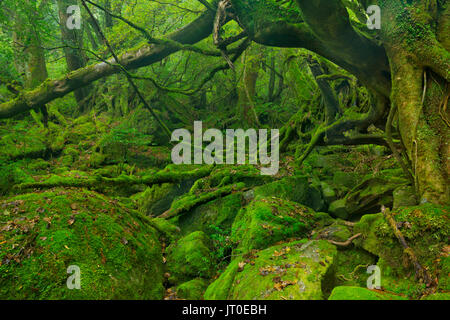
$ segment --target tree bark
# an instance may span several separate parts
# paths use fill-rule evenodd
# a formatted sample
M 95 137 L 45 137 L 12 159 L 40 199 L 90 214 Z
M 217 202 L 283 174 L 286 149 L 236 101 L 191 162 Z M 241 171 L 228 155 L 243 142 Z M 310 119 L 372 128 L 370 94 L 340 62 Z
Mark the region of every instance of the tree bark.
M 66 9 L 70 6 L 78 4 L 77 0 L 58 0 L 57 2 L 59 11 L 61 35 L 62 41 L 65 46 L 64 51 L 67 67 L 69 72 L 82 68 L 86 66 L 86 58 L 83 49 L 82 29 L 76 29 L 70 30 L 67 26 L 67 21 L 69 17 Z M 88 86 L 73 91 L 81 112 L 84 112 L 85 100 L 88 95 L 90 90 Z

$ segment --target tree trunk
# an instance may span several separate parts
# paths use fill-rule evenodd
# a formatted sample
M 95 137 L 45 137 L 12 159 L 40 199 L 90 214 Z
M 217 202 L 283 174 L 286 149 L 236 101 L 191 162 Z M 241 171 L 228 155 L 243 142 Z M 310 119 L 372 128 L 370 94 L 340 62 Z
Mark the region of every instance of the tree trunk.
M 64 49 L 67 67 L 69 72 L 82 68 L 86 66 L 86 58 L 82 49 L 83 48 L 82 29 L 69 29 L 67 26 L 67 21 L 69 17 L 66 9 L 70 6 L 78 4 L 77 0 L 57 0 L 60 20 L 60 26 L 62 42 L 66 46 Z M 84 112 L 85 100 L 88 95 L 90 90 L 88 86 L 74 91 L 75 97 L 81 112 Z
M 317 78 L 322 75 L 324 75 L 324 72 L 318 61 L 309 55 L 307 59 L 310 70 L 315 79 L 324 100 L 325 108 L 325 115 L 327 124 L 331 124 L 335 119 L 339 111 L 339 102 L 332 87 L 330 85 L 327 80 Z
M 449 109 L 445 109 L 449 95 L 450 54 L 449 40 L 449 5 L 440 13 L 434 8 L 428 7 L 428 1 L 418 1 L 407 7 L 398 3 L 381 4 L 383 22 L 382 35 L 392 71 L 392 81 L 391 104 L 398 110 L 399 118 L 399 130 L 410 161 L 415 179 L 416 190 L 420 196 L 421 202 L 429 202 L 446 204 L 450 202 L 449 192 L 450 154 L 449 136 L 450 137 Z M 438 21 L 438 27 L 434 29 L 429 27 L 433 21 Z M 403 27 L 408 24 L 408 28 Z
M 242 84 L 239 90 L 238 113 L 238 119 L 240 119 L 244 127 L 250 127 L 254 125 L 259 125 L 259 120 L 255 108 L 256 84 L 258 78 L 261 61 L 261 52 L 257 52 L 250 47 L 242 58 L 244 67 Z M 254 54 L 249 54 L 251 52 Z

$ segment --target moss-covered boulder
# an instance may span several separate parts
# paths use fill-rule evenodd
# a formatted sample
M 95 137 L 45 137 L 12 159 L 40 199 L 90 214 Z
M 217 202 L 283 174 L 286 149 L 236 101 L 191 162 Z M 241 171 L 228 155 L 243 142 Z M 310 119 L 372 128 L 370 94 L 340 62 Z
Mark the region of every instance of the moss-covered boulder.
M 136 201 L 139 211 L 146 215 L 154 216 L 158 216 L 167 211 L 170 207 L 175 198 L 187 193 L 190 189 L 193 183 L 194 182 L 190 180 L 186 180 L 178 184 L 166 183 L 159 185 L 154 185 L 148 188 L 144 191 L 133 196 L 132 198 Z
M 65 138 L 68 143 L 75 144 L 77 145 L 81 143 L 85 143 L 88 141 L 93 141 L 96 139 L 95 135 L 100 131 L 97 127 L 97 123 L 95 122 L 93 117 L 87 115 L 77 118 L 72 124 L 66 134 Z
M 321 213 L 317 213 L 312 209 L 294 202 L 273 197 L 271 198 L 259 198 L 251 202 L 248 206 L 241 209 L 232 226 L 231 240 L 238 244 L 233 253 L 245 253 L 254 249 L 264 249 L 280 241 L 286 240 L 290 238 L 305 238 L 312 229 L 327 221 L 331 220 L 327 214 Z
M 438 279 L 440 291 L 450 291 L 449 282 L 444 279 L 448 277 L 448 241 L 450 233 L 450 224 L 448 223 L 450 207 L 430 204 L 425 204 L 418 206 L 398 208 L 391 213 L 397 224 L 397 227 L 415 254 L 421 265 L 427 269 L 433 279 Z M 392 228 L 385 219 L 382 213 L 372 215 L 366 215 L 361 218 L 360 222 L 355 225 L 354 231 L 364 234 L 353 242 L 357 245 L 379 257 L 378 265 L 381 270 L 381 286 L 390 291 L 407 295 L 412 298 L 419 298 L 425 289 L 425 284 L 414 280 L 415 271 L 413 266 L 393 232 Z
M 34 182 L 34 180 L 29 173 L 25 170 L 24 166 L 25 164 L 22 165 L 17 162 L 2 162 L 0 159 L 0 195 L 6 195 L 12 191 L 13 186 L 17 184 L 30 182 Z
M 345 199 L 339 199 L 330 203 L 328 210 L 329 213 L 333 216 L 337 218 L 344 219 L 348 219 L 349 215 L 349 211 L 347 207 L 347 204 Z
M 210 235 L 213 231 L 212 227 L 224 230 L 229 230 L 242 205 L 243 198 L 241 191 L 221 198 L 219 198 L 194 208 L 187 213 L 172 220 L 182 229 L 183 234 L 187 234 L 196 231 L 202 231 Z
M 163 167 L 170 163 L 170 149 L 163 146 L 154 146 L 154 136 L 139 130 L 128 122 L 124 120 L 124 122 L 116 126 L 106 134 L 102 138 L 98 143 L 101 153 L 105 155 L 105 161 L 108 163 L 119 163 L 126 162 L 134 165 L 139 168 L 158 167 Z
M 345 225 L 341 220 L 338 220 L 323 228 L 313 232 L 312 238 L 317 240 L 322 239 L 331 240 L 341 242 L 345 241 L 352 236 L 352 233 L 349 226 Z
M 406 185 L 410 182 L 405 178 L 393 176 L 390 171 L 385 171 L 376 176 L 370 175 L 366 176 L 361 183 L 357 184 L 345 197 L 345 205 L 348 216 L 352 218 L 361 216 L 363 214 L 374 213 L 379 212 L 381 206 L 392 207 L 393 203 L 393 193 L 398 187 Z
M 393 195 L 393 208 L 395 209 L 406 206 L 413 206 L 418 205 L 414 187 L 410 186 L 402 186 L 394 190 Z
M 196 279 L 191 280 L 180 285 L 176 288 L 176 293 L 178 298 L 189 300 L 203 300 L 203 295 L 205 291 L 209 284 L 209 281 L 205 279 L 200 278 L 196 278 Z
M 167 270 L 170 275 L 169 282 L 173 284 L 177 284 L 185 282 L 198 277 L 205 278 L 209 278 L 213 276 L 215 271 L 215 264 L 212 252 L 211 253 L 212 245 L 211 241 L 205 233 L 200 231 L 196 231 L 180 239 L 176 242 L 171 244 L 167 249 Z
M 377 257 L 362 249 L 358 248 L 346 248 L 348 249 L 338 250 L 338 254 L 336 260 L 335 276 L 336 280 L 335 284 L 341 286 L 367 286 L 367 281 L 370 276 L 367 272 L 368 267 L 377 263 Z
M 296 300 L 317 300 L 326 298 L 333 285 L 333 266 L 337 251 L 335 246 L 323 240 L 301 240 L 271 247 L 233 260 L 221 276 L 210 285 L 204 295 L 205 300 L 225 299 L 238 300 L 279 300 L 283 299 Z
M 335 288 L 334 288 L 328 300 L 407 300 L 405 297 L 384 292 L 377 290 L 371 290 L 364 288 L 360 287 L 348 286 L 340 286 Z
M 287 177 L 278 181 L 273 181 L 275 182 L 265 184 L 254 189 L 254 194 L 255 198 L 260 198 L 276 196 L 278 198 L 296 202 L 309 207 L 317 211 L 321 211 L 326 209 L 320 186 L 314 186 L 307 176 L 296 176 L 292 177 Z
M 162 283 L 163 279 L 162 251 L 158 239 L 158 233 L 144 216 L 123 206 L 118 202 L 96 193 L 80 189 L 66 189 L 58 188 L 43 192 L 26 194 L 9 198 L 0 202 L 0 220 L 1 224 L 0 245 L 0 299 L 161 299 L 164 291 Z M 81 273 L 81 289 L 69 290 L 66 284 L 69 275 L 66 270 L 72 265 L 79 266 Z
M 49 140 L 53 137 L 46 135 L 46 129 L 36 126 L 30 126 L 29 121 L 17 121 L 8 126 L 4 123 L 0 123 L 0 161 L 5 160 L 15 160 L 28 157 L 31 158 L 37 158 L 42 157 L 47 153 L 49 145 Z
M 180 238 L 181 234 L 181 229 L 177 226 L 164 219 L 160 218 L 155 218 L 151 219 L 152 226 L 154 226 L 165 238 L 171 242 L 175 241 L 176 239 Z
M 351 189 L 358 183 L 359 177 L 357 173 L 353 172 L 334 171 L 333 174 L 333 184 L 336 185 L 341 185 L 347 188 Z

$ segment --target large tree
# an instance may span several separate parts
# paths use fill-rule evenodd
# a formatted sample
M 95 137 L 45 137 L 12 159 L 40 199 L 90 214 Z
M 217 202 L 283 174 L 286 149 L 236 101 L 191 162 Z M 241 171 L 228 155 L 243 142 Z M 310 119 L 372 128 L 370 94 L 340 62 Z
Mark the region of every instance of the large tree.
M 228 19 L 237 21 L 251 40 L 266 46 L 305 48 L 333 62 L 355 76 L 369 91 L 373 99 L 372 107 L 368 113 L 354 118 L 340 118 L 318 130 L 310 144 L 348 144 L 369 143 L 374 141 L 366 130 L 372 125 L 385 127 L 385 138 L 407 174 L 413 181 L 421 200 L 438 203 L 449 203 L 449 177 L 450 161 L 448 100 L 450 73 L 450 18 L 450 6 L 447 0 L 303 0 L 289 1 L 263 0 L 221 0 L 219 7 L 221 13 L 225 7 Z M 194 50 L 191 46 L 221 28 L 214 23 L 225 19 L 215 19 L 219 1 L 214 0 L 211 4 L 201 1 L 209 8 L 189 25 L 166 37 L 168 41 L 154 39 L 141 29 L 150 43 L 120 56 L 120 64 L 129 70 L 152 64 L 179 50 Z M 101 63 L 76 70 L 63 78 L 46 82 L 34 91 L 25 91 L 14 100 L 0 104 L 0 118 L 10 117 L 65 95 L 103 77 L 122 71 L 111 58 L 107 63 Z M 381 10 L 381 30 L 369 30 L 364 22 L 366 7 L 377 4 Z M 392 141 L 392 131 L 396 117 L 400 136 L 400 143 Z M 218 46 L 224 55 L 224 44 Z

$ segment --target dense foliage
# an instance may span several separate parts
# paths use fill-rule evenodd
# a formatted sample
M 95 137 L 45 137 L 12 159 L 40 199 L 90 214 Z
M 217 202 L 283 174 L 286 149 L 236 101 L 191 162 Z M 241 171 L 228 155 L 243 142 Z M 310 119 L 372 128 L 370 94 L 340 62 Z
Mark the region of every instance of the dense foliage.
M 450 126 L 450 2 L 445 0 L 386 1 L 342 0 L 170 0 L 166 1 L 118 0 L 0 0 L 0 299 L 372 299 L 449 299 Z M 261 175 L 261 164 L 173 164 L 171 134 L 176 129 L 194 130 L 194 121 L 203 121 L 203 130 L 215 128 L 224 133 L 230 129 L 279 129 L 279 171 L 274 176 Z M 373 3 L 381 10 L 381 29 L 367 28 L 368 8 Z M 69 265 L 81 268 L 81 290 L 66 287 Z M 368 266 L 379 267 L 381 284 L 376 288 L 367 288 Z M 73 5 L 80 9 L 80 28 L 68 28 L 75 11 L 66 11 Z

